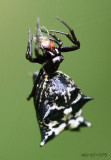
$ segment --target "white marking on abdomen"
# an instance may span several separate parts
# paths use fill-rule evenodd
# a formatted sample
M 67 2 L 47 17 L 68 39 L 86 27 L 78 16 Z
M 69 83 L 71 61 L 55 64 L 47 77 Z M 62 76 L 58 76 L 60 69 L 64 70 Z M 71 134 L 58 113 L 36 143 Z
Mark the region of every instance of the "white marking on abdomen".
M 80 100 L 81 99 L 81 95 L 79 93 L 77 97 L 72 103 L 73 104 L 74 104 Z
M 78 118 L 74 120 L 73 118 L 73 120 L 69 120 L 68 125 L 69 123 L 69 128 L 72 129 L 77 128 L 80 124 L 80 123 L 84 122 L 84 118 L 81 116 L 79 117 Z
M 68 114 L 72 112 L 72 108 L 70 108 L 72 107 L 68 108 L 64 110 L 64 114 Z
M 57 128 L 53 128 L 53 130 L 55 133 L 55 135 L 57 135 L 62 131 L 63 131 L 66 126 L 66 124 L 64 123 L 62 124 Z
M 82 113 L 82 112 L 81 108 L 77 113 L 76 111 L 75 117 L 79 117 Z

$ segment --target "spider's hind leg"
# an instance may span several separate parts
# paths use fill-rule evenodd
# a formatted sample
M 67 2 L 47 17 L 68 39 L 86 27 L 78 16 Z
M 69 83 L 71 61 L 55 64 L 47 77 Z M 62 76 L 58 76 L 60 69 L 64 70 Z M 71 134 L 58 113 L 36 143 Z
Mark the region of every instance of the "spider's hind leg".
M 33 79 L 34 85 L 31 92 L 27 98 L 27 100 L 29 100 L 33 97 L 34 97 L 37 85 L 38 85 L 41 78 L 43 74 L 43 68 L 41 68 L 39 72 L 35 72 L 33 75 Z

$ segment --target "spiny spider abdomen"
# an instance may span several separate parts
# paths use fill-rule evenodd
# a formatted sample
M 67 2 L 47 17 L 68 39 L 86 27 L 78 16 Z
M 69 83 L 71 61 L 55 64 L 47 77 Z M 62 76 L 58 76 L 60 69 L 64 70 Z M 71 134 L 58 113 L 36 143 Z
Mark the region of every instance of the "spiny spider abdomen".
M 60 63 L 64 60 L 63 55 L 60 54 L 63 52 L 67 52 L 76 50 L 80 48 L 80 43 L 77 39 L 74 32 L 64 21 L 57 17 L 57 19 L 63 23 L 70 31 L 71 35 L 67 33 L 62 32 L 53 30 L 48 31 L 40 29 L 39 26 L 39 18 L 37 21 L 37 33 L 35 37 L 34 36 L 30 37 L 30 29 L 29 32 L 29 38 L 27 50 L 26 57 L 30 62 L 37 63 L 41 64 L 42 66 L 39 72 L 34 72 L 33 77 L 34 85 L 30 94 L 27 99 L 29 100 L 32 96 L 33 97 L 37 118 L 39 124 L 41 135 L 41 143 L 40 145 L 42 146 L 48 141 L 57 135 L 62 131 L 65 129 L 69 129 L 71 130 L 76 129 L 81 127 L 79 126 L 90 126 L 91 124 L 84 119 L 81 114 L 82 114 L 82 110 L 81 109 L 83 105 L 87 102 L 93 98 L 91 98 L 86 96 L 80 92 L 80 88 L 78 88 L 74 82 L 70 77 L 63 73 L 59 71 L 58 70 Z M 65 35 L 73 44 L 73 46 L 70 46 L 62 47 L 63 44 L 61 40 L 54 34 L 51 33 L 53 32 Z M 32 58 L 32 40 L 34 40 L 34 38 L 36 42 L 35 51 L 36 58 Z M 49 38 L 40 34 L 43 33 L 47 34 L 53 38 Z M 41 49 L 43 53 L 43 55 L 39 54 L 39 49 Z M 55 47 L 54 43 L 56 43 L 59 47 Z

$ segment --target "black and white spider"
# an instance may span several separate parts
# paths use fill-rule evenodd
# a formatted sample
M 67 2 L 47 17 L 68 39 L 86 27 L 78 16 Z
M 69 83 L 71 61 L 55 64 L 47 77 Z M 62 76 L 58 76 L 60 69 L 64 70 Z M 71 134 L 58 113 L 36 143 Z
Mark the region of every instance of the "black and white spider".
M 51 139 L 65 129 L 73 129 L 78 128 L 81 126 L 90 126 L 90 123 L 86 121 L 85 120 L 81 115 L 82 111 L 81 110 L 82 106 L 88 101 L 92 99 L 93 98 L 88 97 L 81 93 L 79 89 L 71 78 L 65 74 L 59 71 L 58 70 L 60 64 L 64 59 L 63 55 L 60 53 L 65 52 L 74 51 L 80 48 L 80 43 L 77 39 L 74 32 L 64 21 L 57 17 L 57 19 L 61 22 L 69 29 L 70 33 L 70 34 L 67 33 L 54 30 L 47 31 L 39 28 L 39 17 L 37 20 L 37 32 L 36 36 L 30 36 L 30 29 L 28 33 L 29 35 L 28 45 L 26 55 L 26 59 L 33 63 L 38 63 L 42 65 L 42 67 L 39 72 L 35 72 L 33 75 L 34 85 L 32 90 L 30 94 L 27 99 L 29 100 L 32 96 L 34 99 L 34 103 L 41 134 L 41 144 L 39 145 L 43 146 L 47 141 Z M 63 47 L 63 42 L 54 34 L 53 33 L 61 34 L 66 36 L 72 43 L 74 45 L 70 46 L 67 46 Z M 35 50 L 35 54 L 36 58 L 32 58 L 32 41 L 35 40 L 36 42 Z M 49 35 L 50 37 L 43 36 L 42 37 L 40 33 L 44 33 Z M 42 50 L 43 54 L 42 55 L 39 53 L 39 49 Z M 58 46 L 56 48 L 54 44 L 55 42 Z

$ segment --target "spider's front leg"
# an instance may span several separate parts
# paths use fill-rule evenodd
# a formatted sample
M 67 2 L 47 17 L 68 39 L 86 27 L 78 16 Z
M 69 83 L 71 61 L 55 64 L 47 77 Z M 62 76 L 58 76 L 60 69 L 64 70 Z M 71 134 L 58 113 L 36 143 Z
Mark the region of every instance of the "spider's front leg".
M 31 40 L 30 35 L 30 29 L 29 32 L 29 39 L 28 46 L 27 50 L 26 57 L 29 61 L 38 63 L 43 64 L 45 60 L 44 57 L 45 56 L 40 55 L 39 52 L 39 19 L 37 19 L 37 30 L 36 39 L 35 54 L 37 58 L 32 58 L 32 44 L 33 36 Z M 27 98 L 27 100 L 30 100 L 32 96 L 33 97 L 34 97 L 37 85 L 38 83 L 39 85 L 39 81 L 43 74 L 43 68 L 41 68 L 38 74 L 38 77 L 37 75 L 34 81 L 34 85 L 31 92 Z
M 68 26 L 70 26 L 65 23 L 64 21 L 60 19 L 59 17 L 56 17 L 59 21 L 62 22 L 69 30 L 71 34 L 71 37 L 70 36 L 68 33 L 65 33 L 65 34 L 70 40 L 73 41 L 73 42 L 75 45 L 78 45 L 78 48 L 80 46 L 80 42 L 77 39 L 75 35 L 74 30 Z M 71 38 L 71 39 L 70 38 Z
M 28 35 L 28 43 L 26 55 L 26 60 L 27 58 L 30 62 L 32 59 L 32 41 L 33 37 L 31 38 L 30 34 L 30 30 L 29 28 Z
M 80 48 L 80 43 L 77 39 L 75 35 L 74 30 L 69 27 L 65 22 L 58 17 L 56 18 L 65 25 L 70 31 L 71 35 L 67 33 L 54 30 L 50 30 L 49 32 L 53 32 L 61 34 L 66 36 L 74 45 L 73 46 L 69 46 L 63 47 L 60 48 L 61 52 L 67 52 L 76 50 Z
M 32 41 L 34 36 L 31 37 L 30 32 L 31 32 L 29 28 L 28 35 L 28 43 L 26 55 L 26 59 L 30 61 L 31 62 L 35 63 L 39 63 L 37 59 L 38 58 L 33 58 L 32 55 L 33 55 L 32 52 Z
M 37 18 L 37 29 L 36 36 L 36 40 L 35 53 L 36 57 L 40 56 L 39 55 L 39 18 Z
M 28 35 L 28 43 L 26 55 L 26 59 L 30 61 L 30 62 L 42 64 L 44 63 L 44 56 L 40 55 L 39 52 L 39 19 L 37 19 L 37 33 L 35 39 L 36 37 L 36 41 L 35 52 L 36 58 L 33 58 L 32 55 L 33 55 L 32 52 L 32 41 L 34 38 L 34 36 L 31 37 L 30 34 L 30 30 L 29 28 Z

